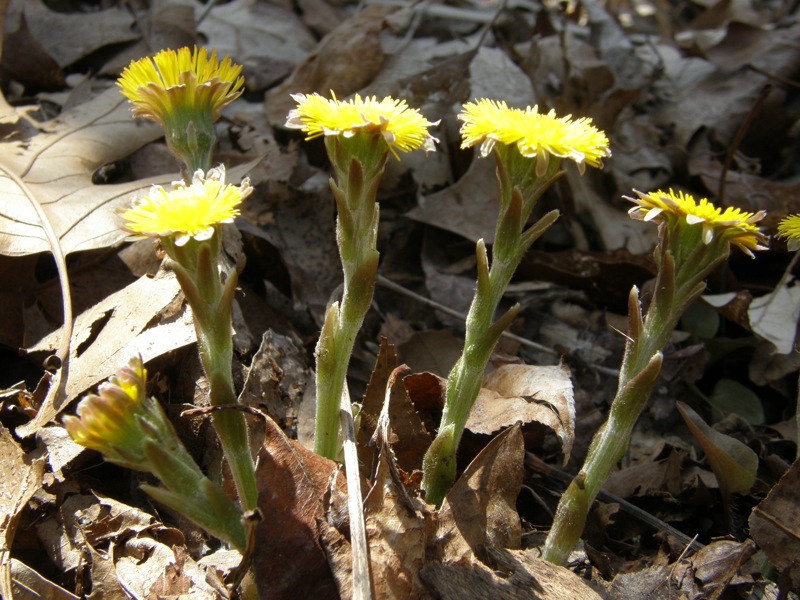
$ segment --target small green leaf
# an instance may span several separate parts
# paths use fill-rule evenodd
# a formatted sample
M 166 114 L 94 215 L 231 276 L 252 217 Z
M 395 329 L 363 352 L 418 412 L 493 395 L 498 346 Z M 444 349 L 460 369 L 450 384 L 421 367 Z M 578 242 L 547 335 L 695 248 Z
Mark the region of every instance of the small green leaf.
M 708 399 L 709 403 L 725 415 L 735 413 L 752 425 L 762 425 L 765 419 L 761 400 L 752 390 L 734 380 L 726 379 L 721 379 L 717 383 L 713 391 Z
M 691 432 L 704 451 L 711 467 L 718 481 L 722 494 L 727 497 L 731 493 L 747 494 L 755 482 L 758 465 L 758 457 L 749 447 L 732 437 L 717 431 L 711 427 L 692 409 L 687 405 L 681 402 L 677 402 L 677 408 Z
M 716 335 L 719 329 L 720 319 L 719 313 L 711 306 L 707 303 L 703 301 L 695 301 L 688 309 L 681 318 L 681 328 L 693 334 L 698 338 L 705 340 L 713 339 Z

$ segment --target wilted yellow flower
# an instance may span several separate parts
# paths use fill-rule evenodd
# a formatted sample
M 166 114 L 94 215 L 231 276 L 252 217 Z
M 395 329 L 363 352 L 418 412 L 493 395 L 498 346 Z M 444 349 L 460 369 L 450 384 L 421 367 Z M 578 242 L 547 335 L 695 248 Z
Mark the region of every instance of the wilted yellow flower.
M 689 225 L 702 225 L 702 239 L 705 244 L 709 244 L 717 237 L 737 246 L 748 255 L 754 257 L 752 251 L 766 249 L 766 238 L 756 225 L 760 221 L 767 215 L 763 210 L 756 213 L 744 212 L 737 208 L 728 207 L 723 212 L 704 197 L 698 203 L 691 195 L 671 190 L 667 192 L 661 190 L 644 194 L 635 190 L 637 198 L 625 197 L 637 205 L 629 210 L 629 215 L 636 220 L 663 222 L 671 218 L 683 220 Z
M 124 221 L 123 229 L 131 234 L 152 237 L 176 236 L 174 242 L 177 246 L 183 246 L 192 238 L 199 241 L 210 239 L 217 225 L 231 222 L 239 213 L 239 204 L 253 191 L 248 179 L 244 179 L 240 186 L 225 184 L 225 169 L 222 165 L 204 174 L 201 170 L 195 171 L 191 185 L 175 182 L 171 191 L 167 191 L 160 186 L 153 186 L 149 195 L 121 215 Z
M 800 248 L 800 215 L 797 214 L 788 216 L 781 220 L 778 226 L 778 237 L 786 238 L 788 249 L 793 251 Z
M 233 64 L 227 56 L 219 62 L 213 49 L 210 56 L 205 48 L 191 50 L 185 47 L 178 50 L 163 50 L 152 57 L 146 57 L 133 62 L 123 71 L 117 83 L 123 94 L 133 105 L 134 116 L 148 118 L 164 124 L 172 112 L 185 109 L 207 113 L 214 120 L 218 119 L 222 108 L 242 94 L 244 79 L 240 75 L 242 66 Z
M 487 156 L 497 143 L 516 146 L 522 156 L 537 159 L 537 171 L 540 175 L 546 168 L 551 156 L 574 160 L 582 173 L 585 164 L 600 168 L 603 158 L 611 156 L 608 137 L 594 126 L 589 118 L 571 120 L 571 116 L 558 118 L 553 110 L 546 114 L 538 113 L 538 106 L 523 109 L 509 108 L 504 101 L 482 99 L 464 105 L 458 116 L 464 123 L 461 129 L 463 149 L 480 144 L 481 155 Z
M 352 137 L 360 131 L 373 132 L 380 132 L 396 157 L 395 149 L 405 152 L 421 148 L 427 151 L 435 151 L 435 139 L 428 132 L 428 128 L 437 125 L 424 118 L 418 110 L 409 108 L 404 100 L 398 100 L 388 97 L 378 101 L 376 97 L 361 98 L 358 94 L 352 100 L 340 101 L 334 97 L 330 100 L 315 93 L 310 95 L 296 94 L 291 96 L 298 104 L 297 108 L 291 110 L 287 118 L 286 126 L 306 132 L 308 140 L 320 136 L 334 136 L 341 135 L 347 138 Z
M 149 411 L 151 402 L 146 398 L 146 371 L 139 356 L 131 359 L 127 367 L 121 369 L 106 382 L 100 384 L 98 391 L 99 395 L 91 394 L 85 397 L 78 405 L 76 412 L 78 416 L 64 416 L 63 423 L 67 431 L 76 443 L 103 453 L 108 459 L 130 467 L 141 469 L 145 458 L 141 441 L 143 436 L 138 417 Z

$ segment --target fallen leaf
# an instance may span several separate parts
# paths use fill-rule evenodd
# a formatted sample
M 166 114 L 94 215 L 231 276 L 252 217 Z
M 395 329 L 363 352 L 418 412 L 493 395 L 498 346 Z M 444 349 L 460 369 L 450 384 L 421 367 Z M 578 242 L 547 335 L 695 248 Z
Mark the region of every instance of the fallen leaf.
M 790 468 L 772 489 L 769 494 L 759 505 L 754 508 L 749 518 L 749 525 L 752 538 L 763 550 L 772 565 L 783 571 L 787 571 L 795 589 L 800 588 L 800 463 L 796 459 Z
M 306 365 L 305 349 L 293 338 L 278 334 L 270 329 L 263 334 L 260 346 L 253 358 L 238 401 L 242 404 L 255 407 L 264 407 L 268 415 L 285 429 L 296 425 L 299 406 L 304 394 L 311 370 Z
M 406 391 L 403 377 L 395 377 L 390 393 L 388 412 L 391 434 L 390 445 L 395 462 L 406 472 L 410 473 L 421 468 L 423 456 L 431 442 L 431 436 L 423 425 Z M 357 443 L 360 461 L 368 473 L 372 470 L 374 459 L 379 448 L 370 447 L 386 398 L 386 388 L 397 365 L 397 357 L 394 348 L 386 339 L 382 337 L 378 356 L 365 392 L 359 417 L 359 429 L 357 433 Z
M 17 600 L 79 600 L 79 597 L 71 593 L 47 579 L 24 563 L 16 559 L 11 559 L 11 567 L 12 587 L 8 597 Z
M 449 330 L 425 330 L 414 333 L 411 338 L 398 346 L 398 353 L 400 361 L 406 364 L 416 373 L 429 372 L 442 377 L 446 377 L 460 356 L 463 349 L 463 341 L 455 337 Z
M 257 459 L 256 479 L 259 490 L 259 508 L 264 518 L 255 530 L 255 544 L 252 557 L 259 597 L 289 597 L 339 600 L 336 583 L 318 535 L 318 524 L 326 521 L 325 498 L 329 485 L 338 486 L 343 493 L 346 487 L 344 474 L 334 462 L 319 456 L 288 439 L 272 420 L 265 416 L 266 439 Z
M 468 565 L 455 562 L 430 562 L 421 570 L 421 577 L 437 598 L 444 600 L 566 600 L 602 600 L 603 596 L 593 589 L 585 580 L 566 568 L 554 565 L 535 556 L 533 551 L 489 549 L 487 549 L 493 568 L 477 564 Z
M 122 6 L 111 6 L 102 10 L 69 13 L 50 10 L 42 0 L 25 0 L 24 5 L 25 19 L 31 32 L 35 38 L 47 51 L 60 67 L 71 65 L 103 47 L 137 40 L 140 36 L 134 29 L 135 18 L 131 11 Z
M 305 59 L 315 46 L 315 39 L 295 14 L 279 6 L 250 0 L 235 0 L 228 3 L 215 6 L 198 26 L 198 32 L 211 41 L 218 55 L 228 55 L 235 58 L 238 63 L 243 65 L 248 89 L 263 89 L 286 77 L 296 65 Z
M 12 592 L 11 561 L 11 552 L 20 513 L 30 499 L 40 487 L 45 463 L 43 459 L 31 460 L 17 443 L 7 429 L 0 424 L 0 471 L 3 475 L 0 479 L 0 597 L 9 598 L 17 597 Z
M 740 569 L 755 552 L 755 545 L 749 540 L 741 543 L 730 540 L 720 540 L 706 546 L 697 552 L 691 559 L 695 579 L 699 581 L 703 596 L 712 600 L 719 598 L 729 585 L 734 583 L 748 585 L 752 583 L 752 577 L 744 578 L 740 576 Z
M 398 8 L 389 6 L 368 5 L 323 38 L 312 52 L 297 66 L 288 79 L 268 92 L 266 96 L 266 112 L 271 123 L 283 124 L 289 111 L 296 106 L 290 94 L 318 92 L 326 97 L 332 92 L 342 99 L 364 88 L 380 70 L 384 57 L 380 42 L 379 35 L 385 25 L 385 18 Z
M 492 243 L 494 236 L 494 227 L 499 210 L 497 198 L 498 194 L 495 172 L 495 165 L 493 159 L 480 159 L 476 153 L 467 171 L 454 185 L 435 193 L 420 196 L 418 205 L 407 214 L 409 218 L 453 232 L 473 242 L 483 238 L 487 243 Z
M 425 590 L 419 578 L 419 570 L 425 565 L 427 528 L 426 522 L 433 518 L 421 502 L 414 502 L 405 491 L 395 468 L 390 467 L 389 461 L 393 461 L 387 440 L 382 440 L 379 449 L 378 465 L 373 486 L 364 500 L 365 518 L 375 598 L 400 600 L 425 596 Z
M 575 411 L 573 391 L 569 368 L 564 364 L 557 366 L 503 365 L 488 375 L 467 420 L 466 429 L 478 434 L 491 434 L 518 421 L 524 424 L 539 423 L 551 429 L 561 441 L 564 463 L 568 460 L 574 440 L 575 422 Z
M 781 285 L 769 294 L 753 299 L 748 309 L 749 320 L 753 331 L 773 344 L 779 354 L 789 354 L 793 352 L 797 325 L 800 314 L 800 285 L 789 286 L 787 281 L 786 285 Z
M 64 253 L 108 247 L 124 238 L 115 209 L 129 205 L 137 194 L 143 194 L 155 183 L 165 184 L 180 177 L 158 177 L 124 184 L 96 185 L 92 183 L 92 173 L 102 165 L 124 157 L 145 144 L 164 134 L 156 124 L 138 122 L 131 117 L 127 101 L 116 88 L 110 88 L 92 100 L 76 107 L 43 126 L 45 130 L 28 140 L 5 142 L 0 165 L 0 255 L 16 256 L 49 251 L 50 247 L 44 235 L 32 202 L 40 204 L 60 240 Z
M 516 424 L 495 437 L 473 460 L 447 494 L 439 512 L 434 540 L 437 556 L 442 561 L 456 561 L 468 559 L 483 546 L 519 549 L 521 541 L 521 524 L 516 508 L 516 500 L 522 484 L 524 456 L 524 442 L 520 426 Z
M 34 420 L 17 429 L 18 434 L 27 436 L 55 417 L 76 397 L 95 384 L 113 374 L 133 356 L 140 354 L 145 363 L 163 354 L 194 342 L 196 338 L 190 310 L 178 303 L 182 295 L 174 274 L 165 271 L 155 278 L 143 277 L 76 317 L 64 395 L 51 405 L 43 405 Z M 50 335 L 28 350 L 49 352 L 58 342 L 60 330 Z
M 251 235 L 266 241 L 278 252 L 289 273 L 294 311 L 308 310 L 319 327 L 323 321 L 327 304 L 334 289 L 341 284 L 342 277 L 335 237 L 334 203 L 327 185 L 318 194 L 293 191 L 290 198 L 283 199 L 272 210 L 272 219 L 257 226 L 246 223 L 241 227 L 243 234 Z

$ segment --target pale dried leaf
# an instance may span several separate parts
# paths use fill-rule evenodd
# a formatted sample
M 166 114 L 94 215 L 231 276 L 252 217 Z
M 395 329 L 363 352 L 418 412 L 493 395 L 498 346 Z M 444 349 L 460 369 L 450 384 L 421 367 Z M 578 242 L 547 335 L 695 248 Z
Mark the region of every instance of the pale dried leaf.
M 481 159 L 476 151 L 473 160 L 465 174 L 453 185 L 438 192 L 420 197 L 418 206 L 411 210 L 407 216 L 415 220 L 447 230 L 462 236 L 473 242 L 483 238 L 487 243 L 492 243 L 498 212 L 498 193 L 495 175 L 495 164 L 492 158 Z
M 79 600 L 78 597 L 45 578 L 27 565 L 16 559 L 11 559 L 12 592 L 14 596 L 8 595 L 15 600 Z
M 60 239 L 64 253 L 107 247 L 124 238 L 115 209 L 128 206 L 136 195 L 145 193 L 153 184 L 170 182 L 180 177 L 159 177 L 122 184 L 94 185 L 91 174 L 102 165 L 122 158 L 163 134 L 161 128 L 151 123 L 137 122 L 131 116 L 127 101 L 116 88 L 111 88 L 90 101 L 74 108 L 44 126 L 45 130 L 29 140 L 4 142 L 0 162 L 0 254 L 14 256 L 50 251 L 31 201 L 39 202 Z M 8 174 L 19 176 L 28 189 L 21 188 Z
M 282 71 L 288 72 L 293 67 L 305 59 L 315 46 L 315 39 L 295 14 L 275 5 L 251 0 L 236 0 L 228 3 L 215 6 L 198 27 L 198 31 L 212 41 L 218 55 L 230 55 L 249 70 L 257 71 L 257 77 L 262 77 L 268 71 L 278 74 Z
M 258 592 L 261 597 L 290 597 L 338 600 L 339 594 L 318 530 L 320 524 L 326 522 L 326 506 L 325 497 L 332 477 L 341 497 L 347 494 L 344 474 L 334 462 L 313 453 L 287 437 L 271 419 L 265 416 L 266 438 L 257 460 L 256 478 L 259 489 L 259 505 L 263 518 L 255 532 L 255 545 L 252 557 Z
M 145 362 L 196 341 L 190 309 L 177 303 L 181 294 L 179 285 L 171 271 L 154 278 L 144 276 L 76 317 L 66 384 L 66 394 L 51 406 L 43 405 L 34 420 L 19 429 L 23 436 L 33 432 L 56 416 L 73 399 L 95 384 L 113 374 L 133 356 L 140 354 Z M 47 351 L 56 346 L 60 332 L 56 331 L 29 351 Z
M 603 596 L 589 586 L 585 580 L 566 568 L 554 565 L 538 558 L 533 551 L 489 549 L 487 551 L 492 563 L 497 563 L 499 567 L 491 569 L 481 564 L 467 565 L 454 562 L 440 563 L 430 562 L 423 569 L 421 575 L 426 584 L 436 592 L 436 597 L 445 600 L 602 600 Z
M 35 39 L 43 46 L 60 67 L 68 66 L 87 56 L 93 52 L 108 45 L 132 41 L 140 38 L 134 27 L 135 18 L 132 12 L 123 6 L 112 6 L 103 10 L 87 12 L 58 12 L 51 10 L 40 0 L 26 0 L 24 4 L 24 13 L 26 22 Z
M 380 70 L 384 57 L 380 42 L 379 35 L 385 24 L 385 17 L 395 11 L 397 7 L 368 5 L 324 37 L 302 63 L 298 65 L 288 79 L 268 92 L 266 96 L 266 109 L 269 120 L 276 125 L 284 123 L 289 110 L 297 106 L 289 94 L 317 92 L 328 97 L 331 91 L 340 98 L 344 98 L 364 88 Z
M 569 368 L 563 364 L 559 366 L 503 365 L 488 376 L 468 418 L 466 428 L 475 433 L 490 434 L 519 421 L 525 424 L 536 422 L 548 427 L 556 434 L 561 442 L 565 463 L 569 457 L 575 436 L 575 409 L 573 391 Z
M 419 597 L 425 593 L 418 574 L 425 563 L 426 543 L 426 518 L 432 518 L 421 506 L 415 506 L 410 500 L 397 476 L 397 469 L 390 467 L 389 461 L 393 461 L 388 444 L 382 441 L 374 485 L 364 501 L 365 521 L 370 552 L 370 560 L 375 594 L 375 598 L 400 600 Z
M 748 310 L 748 314 L 753 331 L 773 344 L 779 354 L 789 354 L 793 352 L 797 324 L 800 317 L 800 285 L 789 286 L 788 284 L 777 287 L 772 293 L 753 299 Z

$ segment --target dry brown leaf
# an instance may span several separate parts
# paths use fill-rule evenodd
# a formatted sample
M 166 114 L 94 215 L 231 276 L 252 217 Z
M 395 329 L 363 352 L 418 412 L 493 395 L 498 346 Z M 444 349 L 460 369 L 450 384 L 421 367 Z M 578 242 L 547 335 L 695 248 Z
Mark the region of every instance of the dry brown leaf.
M 266 96 L 266 112 L 271 123 L 278 124 L 285 122 L 288 112 L 296 105 L 289 94 L 317 92 L 327 97 L 331 91 L 340 98 L 344 98 L 364 88 L 380 70 L 384 57 L 379 38 L 386 16 L 395 11 L 398 7 L 368 5 L 324 37 L 303 62 L 299 64 L 288 79 L 268 92 Z
M 488 549 L 487 553 L 497 568 L 490 569 L 482 564 L 466 565 L 453 562 L 443 563 L 430 562 L 422 570 L 421 575 L 427 586 L 436 592 L 436 597 L 446 600 L 602 600 L 603 596 L 587 584 L 585 580 L 566 568 L 554 565 L 532 555 L 532 551 Z
M 133 356 L 140 354 L 145 362 L 196 341 L 190 310 L 178 302 L 181 297 L 180 288 L 172 272 L 163 272 L 155 278 L 145 276 L 78 316 L 76 320 L 64 396 L 60 396 L 54 404 L 42 406 L 34 420 L 17 429 L 21 435 L 29 435 L 56 416 L 76 397 L 95 384 L 113 374 Z M 59 330 L 39 342 L 30 352 L 47 351 L 57 345 Z
M 264 407 L 268 415 L 284 428 L 294 426 L 298 415 L 298 408 L 303 397 L 311 370 L 307 367 L 305 350 L 295 339 L 275 333 L 270 329 L 263 334 L 260 347 L 254 356 L 239 398 L 241 404 L 256 407 Z
M 20 513 L 30 499 L 40 487 L 45 463 L 43 459 L 31 460 L 17 443 L 7 429 L 0 425 L 0 495 L 0 597 L 13 598 L 12 592 L 11 563 L 11 550 Z
M 661 460 L 639 464 L 613 472 L 604 485 L 604 490 L 621 498 L 628 498 L 636 496 L 658 495 L 668 493 L 677 497 L 683 490 L 681 472 L 686 452 L 675 448 L 667 457 Z
M 397 464 L 408 473 L 421 468 L 423 456 L 431 442 L 431 438 L 409 398 L 402 377 L 397 377 L 394 382 L 389 398 L 390 405 L 388 410 L 391 432 L 390 444 Z M 378 357 L 365 393 L 360 414 L 360 426 L 357 436 L 359 456 L 361 463 L 368 472 L 373 466 L 374 459 L 379 449 L 370 446 L 386 396 L 386 387 L 397 364 L 395 349 L 386 339 L 382 337 Z
M 16 559 L 11 559 L 11 573 L 13 581 L 12 591 L 14 600 L 79 600 L 79 597 L 48 580 L 25 564 Z
M 398 353 L 400 361 L 406 364 L 416 373 L 427 372 L 442 377 L 446 377 L 460 356 L 463 349 L 463 340 L 459 340 L 449 330 L 426 330 L 416 332 L 406 341 L 398 346 Z
M 282 199 L 271 211 L 270 218 L 257 227 L 248 225 L 243 228 L 243 232 L 265 240 L 278 252 L 289 273 L 294 309 L 298 311 L 305 309 L 309 311 L 320 327 L 323 321 L 327 304 L 334 289 L 341 284 L 342 275 L 335 238 L 335 205 L 330 195 L 326 177 L 324 186 L 319 193 L 309 194 L 293 191 L 290 197 Z
M 741 543 L 730 540 L 720 540 L 702 548 L 691 560 L 694 570 L 694 578 L 700 583 L 703 593 L 703 597 L 713 600 L 720 597 L 729 585 L 742 584 L 747 585 L 752 584 L 752 578 L 748 575 L 744 575 L 740 573 L 741 568 L 755 552 L 755 545 L 749 540 Z
M 762 502 L 752 510 L 749 520 L 750 531 L 753 539 L 763 549 L 771 564 L 783 571 L 787 571 L 794 587 L 800 589 L 800 461 L 796 460 Z
M 495 162 L 491 159 L 480 159 L 476 153 L 467 171 L 455 184 L 436 193 L 420 196 L 418 206 L 411 210 L 407 216 L 417 221 L 438 227 L 462 236 L 473 242 L 483 238 L 488 244 L 492 242 L 494 234 L 494 226 L 499 210 L 497 198 L 498 194 L 495 172 Z
M 524 424 L 539 423 L 551 429 L 561 441 L 565 464 L 569 457 L 574 440 L 575 424 L 575 411 L 573 390 L 568 366 L 563 365 L 557 366 L 503 365 L 488 375 L 467 421 L 466 428 L 474 433 L 491 434 L 518 421 Z
M 390 466 L 389 461 L 393 460 L 388 444 L 382 443 L 379 450 L 378 466 L 374 484 L 364 501 L 365 517 L 375 598 L 391 600 L 404 600 L 408 598 L 425 598 L 426 594 L 418 575 L 425 562 L 427 532 L 426 521 L 433 517 L 422 504 L 413 502 L 406 493 L 397 475 L 397 469 Z
M 469 560 L 483 545 L 501 548 L 519 548 L 521 541 L 521 524 L 516 508 L 516 500 L 522 484 L 524 455 L 524 442 L 520 426 L 516 424 L 493 439 L 470 464 L 448 493 L 438 514 L 436 533 L 431 543 L 435 546 L 438 559 L 444 562 L 451 561 Z
M 266 434 L 264 445 L 258 455 L 256 478 L 259 489 L 259 507 L 264 518 L 255 531 L 255 548 L 252 556 L 259 596 L 280 598 L 289 597 L 339 600 L 339 593 L 318 533 L 319 526 L 327 521 L 325 497 L 331 482 L 344 493 L 346 487 L 344 474 L 334 462 L 319 456 L 288 439 L 272 420 L 265 416 Z
M 207 39 L 212 41 L 218 55 L 230 55 L 244 66 L 248 89 L 263 89 L 289 74 L 294 66 L 303 61 L 315 46 L 315 39 L 294 13 L 273 4 L 246 0 L 235 0 L 228 3 L 215 6 L 198 26 L 198 31 Z
M 25 0 L 24 5 L 25 20 L 33 36 L 47 51 L 60 67 L 68 66 L 106 46 L 137 40 L 140 36 L 134 29 L 135 18 L 131 11 L 123 6 L 112 6 L 103 10 L 84 12 L 57 12 L 49 9 L 42 0 Z

